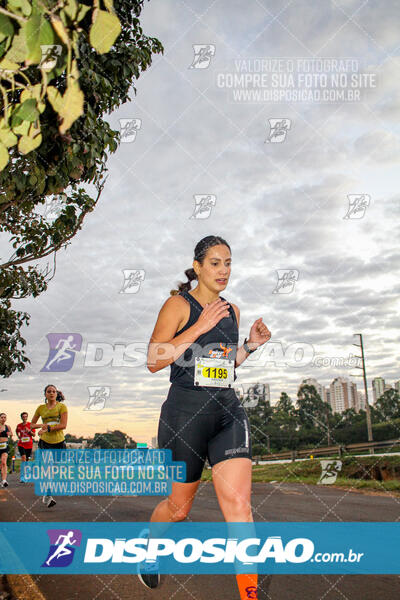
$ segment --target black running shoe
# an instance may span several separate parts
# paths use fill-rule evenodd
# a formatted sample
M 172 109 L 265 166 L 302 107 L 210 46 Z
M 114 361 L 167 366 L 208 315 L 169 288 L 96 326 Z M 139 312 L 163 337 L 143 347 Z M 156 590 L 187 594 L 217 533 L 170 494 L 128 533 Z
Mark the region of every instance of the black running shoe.
M 160 575 L 158 571 L 158 563 L 146 563 L 144 562 L 139 564 L 138 569 L 138 576 L 143 585 L 150 589 L 157 588 L 160 582 Z
M 4 488 L 9 486 L 8 482 L 5 480 L 4 481 L 3 479 L 2 484 Z
M 150 589 L 157 588 L 160 583 L 160 575 L 158 571 L 159 566 L 158 561 L 152 562 L 148 562 L 144 561 L 137 564 L 137 569 L 138 577 L 142 584 L 146 587 Z M 145 529 L 140 532 L 138 538 L 149 538 L 149 529 Z

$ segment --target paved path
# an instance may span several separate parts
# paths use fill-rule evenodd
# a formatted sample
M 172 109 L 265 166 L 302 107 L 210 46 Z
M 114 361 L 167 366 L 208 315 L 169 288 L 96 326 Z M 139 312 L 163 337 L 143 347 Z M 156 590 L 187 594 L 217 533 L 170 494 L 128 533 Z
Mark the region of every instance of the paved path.
M 259 521 L 395 521 L 400 518 L 400 498 L 394 497 L 389 493 L 382 495 L 368 494 L 344 490 L 328 486 L 309 485 L 296 483 L 280 484 L 254 483 L 252 500 L 254 520 Z M 104 575 L 96 576 L 74 575 L 35 575 L 31 578 L 46 600 L 72 600 L 84 597 L 88 600 L 238 600 L 235 575 L 162 575 L 162 585 L 157 590 L 151 591 L 144 588 L 135 575 Z M 157 497 L 116 498 L 108 497 L 59 497 L 55 508 L 47 509 L 35 495 L 31 484 L 19 484 L 15 475 L 10 475 L 10 487 L 0 490 L 1 521 L 41 521 L 45 522 L 66 521 L 147 521 L 152 510 L 161 498 Z M 312 575 L 266 575 L 259 576 L 260 588 L 259 600 L 374 600 L 381 598 L 396 600 L 400 599 L 400 576 L 366 575 Z M 194 521 L 223 521 L 212 484 L 204 483 L 200 487 L 189 517 Z M 20 593 L 18 600 L 35 600 L 33 589 L 27 590 L 26 594 Z

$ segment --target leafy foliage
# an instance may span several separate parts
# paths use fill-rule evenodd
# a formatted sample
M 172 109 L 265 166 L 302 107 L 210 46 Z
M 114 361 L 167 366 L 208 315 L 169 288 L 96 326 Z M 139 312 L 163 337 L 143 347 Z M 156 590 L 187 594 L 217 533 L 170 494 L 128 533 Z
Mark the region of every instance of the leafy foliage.
M 366 421 L 366 412 L 361 409 L 358 413 L 353 409 L 348 409 L 341 413 L 332 413 L 331 406 L 322 401 L 315 387 L 303 384 L 300 388 L 298 394 L 297 405 L 294 405 L 286 393 L 282 392 L 279 402 L 273 407 L 266 401 L 253 408 L 246 409 L 250 423 L 254 455 L 266 455 L 270 452 L 274 452 L 319 446 L 346 444 L 368 441 L 368 437 Z M 373 422 L 373 440 L 378 441 L 399 438 L 400 426 L 400 398 L 397 390 L 391 389 L 385 392 L 377 402 L 375 406 L 370 406 Z
M 123 448 L 135 449 L 137 446 L 136 442 L 133 440 L 126 434 L 118 430 L 113 430 L 115 431 L 104 433 L 96 433 L 93 439 L 88 439 L 88 447 L 92 448 L 111 449 L 125 449 Z
M 86 215 L 94 209 L 104 186 L 108 154 L 116 152 L 121 133 L 111 129 L 104 116 L 128 100 L 133 83 L 151 64 L 153 55 L 164 51 L 158 39 L 144 36 L 139 18 L 145 0 L 106 0 L 100 7 L 100 0 L 81 2 L 74 0 L 8 0 L 6 8 L 0 8 L 0 116 L 0 160 L 6 161 L 0 174 L 0 231 L 11 236 L 13 254 L 0 265 L 0 324 L 3 334 L 0 343 L 0 373 L 6 378 L 16 370 L 23 370 L 29 361 L 23 350 L 25 342 L 20 333 L 21 326 L 29 323 L 29 315 L 11 309 L 11 300 L 29 296 L 37 296 L 47 288 L 48 281 L 54 276 L 56 252 L 69 244 L 82 225 Z M 54 44 L 61 47 L 56 66 L 49 70 L 49 56 L 43 63 L 41 46 Z M 42 269 L 37 265 L 26 268 L 25 264 L 50 255 L 54 257 L 53 266 Z M 52 222 L 46 215 L 46 207 L 52 202 L 58 205 L 58 214 Z M 92 196 L 83 185 L 92 184 L 97 192 Z
M 386 420 L 390 420 L 400 418 L 400 396 L 397 390 L 390 388 L 383 393 L 379 398 L 376 403 L 374 408 L 380 421 Z
M 55 3 L 49 0 L 8 0 L 7 9 L 0 9 L 0 57 L 1 81 L 0 88 L 3 99 L 3 116 L 0 121 L 0 171 L 4 169 L 10 158 L 8 149 L 17 145 L 19 154 L 27 154 L 42 144 L 41 117 L 49 102 L 59 117 L 59 131 L 63 135 L 84 112 L 84 95 L 80 87 L 78 63 L 80 35 L 83 31 L 81 23 L 90 16 L 92 21 L 89 32 L 90 45 L 99 53 L 108 53 L 121 31 L 120 22 L 114 11 L 112 0 L 107 0 L 104 11 L 99 8 L 99 0 L 94 0 L 92 7 L 74 0 Z M 63 93 L 50 83 L 61 75 L 65 77 Z

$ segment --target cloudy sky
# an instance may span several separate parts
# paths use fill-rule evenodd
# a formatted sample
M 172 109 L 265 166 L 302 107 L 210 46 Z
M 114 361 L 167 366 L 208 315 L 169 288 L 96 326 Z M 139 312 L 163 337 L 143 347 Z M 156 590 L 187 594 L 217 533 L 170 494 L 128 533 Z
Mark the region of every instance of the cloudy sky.
M 350 0 L 333 2 L 253 0 L 176 1 L 152 0 L 145 6 L 140 20 L 146 34 L 160 39 L 166 52 L 153 58 L 153 66 L 136 81 L 137 97 L 107 118 L 115 129 L 132 119 L 136 128 L 108 161 L 109 177 L 99 203 L 69 247 L 57 255 L 57 272 L 46 293 L 35 299 L 21 300 L 13 306 L 31 314 L 30 326 L 22 330 L 32 365 L 2 383 L 1 406 L 14 428 L 22 408 L 31 414 L 42 400 L 44 384 L 54 383 L 65 393 L 69 409 L 69 433 L 92 436 L 97 431 L 120 429 L 143 443 L 156 434 L 160 407 L 169 389 L 169 368 L 152 375 L 143 365 L 119 366 L 117 358 L 130 343 L 143 347 L 148 341 L 160 308 L 192 262 L 194 245 L 204 236 L 218 233 L 232 245 L 232 277 L 223 295 L 241 309 L 240 342 L 247 335 L 253 322 L 261 316 L 273 334 L 270 343 L 238 369 L 238 383 L 269 382 L 273 403 L 284 390 L 294 399 L 301 379 L 314 376 L 326 386 L 337 376 L 356 373 L 344 361 L 356 350 L 352 333 L 363 332 L 369 385 L 373 377 L 382 376 L 391 384 L 400 378 L 399 345 L 400 250 L 397 242 L 400 211 L 398 178 L 400 105 L 398 21 L 395 17 L 396 2 L 372 3 Z M 49 355 L 48 333 L 81 334 L 82 346 L 68 372 L 41 372 Z M 86 410 L 91 386 L 111 388 L 103 410 Z M 294 350 L 304 347 L 307 355 L 323 357 L 325 366 L 316 366 L 311 359 L 294 364 Z M 139 284 L 123 293 L 124 271 L 139 271 Z M 89 366 L 90 352 L 97 344 L 104 349 L 96 353 L 100 366 Z M 264 92 L 266 96 L 239 96 L 242 89 Z M 308 92 L 303 101 L 293 101 L 293 92 Z M 341 88 L 331 77 L 342 68 Z M 274 89 L 283 94 L 278 101 L 267 95 Z M 321 101 L 323 89 L 331 90 L 327 100 Z M 204 211 L 195 210 L 195 202 L 203 201 Z M 245 85 L 238 75 L 251 74 Z M 4 257 L 10 252 L 3 238 Z M 352 377 L 360 389 L 362 379 Z

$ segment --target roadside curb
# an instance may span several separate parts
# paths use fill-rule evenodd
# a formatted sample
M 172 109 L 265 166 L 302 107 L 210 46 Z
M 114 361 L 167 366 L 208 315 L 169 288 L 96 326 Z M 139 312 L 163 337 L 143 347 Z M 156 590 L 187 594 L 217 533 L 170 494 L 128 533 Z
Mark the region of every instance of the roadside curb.
M 25 574 L 21 575 L 11 574 L 13 575 L 5 575 L 6 582 L 13 596 L 18 600 L 46 600 L 45 596 L 42 593 L 30 575 Z

